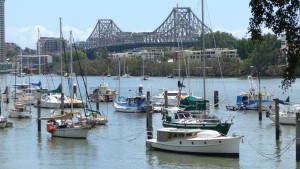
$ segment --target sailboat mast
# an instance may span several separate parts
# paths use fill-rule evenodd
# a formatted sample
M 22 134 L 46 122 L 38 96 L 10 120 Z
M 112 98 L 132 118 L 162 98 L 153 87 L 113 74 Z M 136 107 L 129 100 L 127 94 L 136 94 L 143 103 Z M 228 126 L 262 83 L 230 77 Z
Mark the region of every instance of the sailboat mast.
M 63 91 L 63 71 L 62 73 L 63 67 L 63 59 L 62 48 L 63 42 L 62 27 L 62 22 L 60 17 L 60 48 L 61 60 L 60 58 L 61 66 L 60 64 L 61 68 L 61 79 L 62 93 Z
M 40 67 L 41 63 L 40 50 L 40 32 L 38 27 L 38 60 L 39 66 L 38 64 L 39 72 L 38 70 L 40 76 L 41 73 L 41 65 Z
M 126 75 L 126 62 L 125 64 L 126 60 L 124 56 L 124 68 L 123 66 L 124 70 L 124 75 Z
M 203 94 L 203 98 L 205 101 L 206 97 L 206 89 L 205 82 L 206 84 L 205 80 L 206 76 L 205 78 L 206 74 L 206 65 L 205 50 L 205 45 L 204 30 L 204 1 L 202 0 L 202 47 L 203 53 L 202 51 L 203 61 L 203 90 L 204 88 Z
M 142 60 L 143 58 L 142 63 L 142 78 L 144 78 L 145 77 L 144 72 L 144 55 L 143 57 Z
M 121 68 L 120 57 L 119 59 L 119 66 L 118 79 L 119 80 L 118 87 L 118 96 L 119 94 L 118 100 L 120 100 L 120 80 Z
M 178 78 L 180 82 L 181 72 L 181 60 L 180 62 L 181 58 L 180 54 L 181 56 L 180 52 L 179 39 L 179 31 L 178 34 Z
M 14 77 L 15 75 L 14 79 L 15 83 L 14 90 L 14 105 L 16 101 L 16 83 L 17 69 L 17 58 L 15 54 L 15 70 Z M 23 50 L 20 48 L 20 53 L 23 53 L 21 51 Z
M 63 43 L 62 27 L 62 22 L 60 17 L 60 48 L 61 60 L 60 58 L 61 64 L 61 71 L 60 69 L 61 75 L 60 73 L 61 79 L 61 107 L 60 105 L 61 111 L 62 116 L 64 113 L 64 100 L 63 85 L 63 59 L 62 46 L 64 42 Z
M 73 74 L 73 67 L 72 60 L 73 62 L 72 49 L 72 31 L 70 31 L 70 76 L 69 74 L 71 89 L 71 112 L 73 112 L 73 101 L 74 97 L 73 84 L 73 76 L 72 78 Z

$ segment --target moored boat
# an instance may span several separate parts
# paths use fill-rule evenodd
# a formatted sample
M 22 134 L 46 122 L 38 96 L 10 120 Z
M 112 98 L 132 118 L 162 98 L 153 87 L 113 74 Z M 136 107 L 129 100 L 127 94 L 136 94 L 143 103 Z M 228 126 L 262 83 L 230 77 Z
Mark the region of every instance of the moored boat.
M 200 112 L 190 111 L 182 111 L 181 109 L 177 109 L 177 110 L 173 108 L 169 109 L 168 108 L 163 110 L 163 121 L 162 123 L 163 127 L 179 128 L 186 129 L 205 129 L 214 130 L 219 132 L 223 134 L 227 134 L 230 128 L 233 123 L 231 120 L 226 120 L 228 121 L 223 122 L 217 117 L 213 115 L 210 115 L 209 112 L 204 111 Z
M 5 128 L 7 124 L 7 118 L 1 115 L 0 116 L 0 128 Z
M 300 104 L 296 104 L 292 105 L 288 105 L 284 110 L 280 111 L 279 112 L 279 123 L 285 125 L 296 125 L 296 113 L 299 112 L 300 112 Z M 269 113 L 269 119 L 275 122 L 276 116 L 274 111 L 270 109 L 268 113 Z
M 124 99 L 126 100 L 120 101 L 114 101 L 114 102 L 113 106 L 116 112 L 133 113 L 145 113 L 146 111 L 146 104 L 145 106 L 146 97 L 144 96 L 137 96 L 133 97 L 128 97 Z
M 116 112 L 133 113 L 145 113 L 146 111 L 147 106 L 146 103 L 146 97 L 147 96 L 143 95 L 143 89 L 142 85 L 139 85 L 138 91 L 138 95 L 134 96 L 130 96 L 122 99 L 115 100 L 113 106 Z
M 59 115 L 46 117 L 42 117 L 41 120 L 48 120 L 47 123 L 47 131 L 54 137 L 71 138 L 86 139 L 90 130 L 95 126 L 93 125 L 92 125 L 84 123 L 77 122 L 79 123 L 75 123 L 71 120 L 74 114 L 78 114 L 79 113 L 68 112 L 70 113 L 66 113 L 63 115 Z
M 259 94 L 261 94 L 261 98 L 262 110 L 264 111 L 268 110 L 269 106 L 274 107 L 275 104 L 273 100 L 273 94 L 270 93 L 266 91 L 265 86 L 264 86 L 263 90 L 259 92 L 259 91 L 256 84 L 255 83 L 252 76 L 248 76 L 248 79 L 250 87 L 249 91 L 242 92 L 237 96 L 236 103 L 236 110 L 258 110 L 259 106 Z
M 149 139 L 146 142 L 147 147 L 150 149 L 154 149 L 174 152 L 181 153 L 197 154 L 210 155 L 231 157 L 239 157 L 239 148 L 240 142 L 242 138 L 241 136 L 232 136 L 232 137 L 224 135 L 216 131 L 212 130 L 190 129 L 163 128 L 157 130 L 157 138 Z
M 117 94 L 116 90 L 112 89 L 110 89 L 108 84 L 106 83 L 101 83 L 99 87 L 93 88 L 92 89 L 93 92 L 92 93 L 89 97 L 90 101 L 97 101 L 97 95 L 98 97 L 98 101 L 101 102 L 111 102 L 115 99 Z

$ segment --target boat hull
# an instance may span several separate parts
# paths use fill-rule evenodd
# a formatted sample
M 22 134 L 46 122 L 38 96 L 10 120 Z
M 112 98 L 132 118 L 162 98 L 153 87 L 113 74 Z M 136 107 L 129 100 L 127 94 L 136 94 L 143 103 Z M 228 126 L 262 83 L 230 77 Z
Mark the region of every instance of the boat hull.
M 12 110 L 8 110 L 8 117 L 11 118 L 31 118 L 32 116 L 30 111 L 24 111 Z
M 114 102 L 114 105 L 113 105 L 116 112 L 131 113 L 141 113 L 145 111 L 142 111 L 141 107 L 138 107 L 134 105 L 129 105 L 126 103 L 118 103 Z
M 185 140 L 179 139 L 177 139 L 170 141 L 165 142 L 157 141 L 157 139 L 150 139 L 146 141 L 147 147 L 150 148 L 159 150 L 175 152 L 180 153 L 199 154 L 208 155 L 220 156 L 235 157 L 239 157 L 239 145 L 241 138 L 239 137 L 234 137 L 230 138 L 220 138 L 208 139 L 204 138 L 200 140 L 192 139 Z
M 5 128 L 7 123 L 6 119 L 5 121 L 0 121 L 0 128 Z
M 232 124 L 233 123 L 226 123 L 228 122 L 222 123 L 195 123 L 191 124 L 183 123 L 173 123 L 165 121 L 163 121 L 163 127 L 167 127 L 189 129 L 199 129 L 210 130 L 214 130 L 226 135 L 228 132 Z
M 2 116 L 0 116 L 0 128 L 5 128 L 7 124 L 7 120 L 6 117 Z
M 279 122 L 280 124 L 291 125 L 296 125 L 296 116 L 279 116 Z M 275 115 L 271 115 L 269 118 L 274 122 L 275 122 Z
M 251 103 L 241 104 L 243 103 L 237 103 L 236 108 L 238 110 L 258 110 L 259 108 L 259 100 L 252 100 Z M 275 102 L 274 101 L 262 100 L 262 111 L 265 111 L 269 110 L 270 107 L 274 107 L 275 106 Z
M 55 130 L 52 134 L 53 137 L 70 138 L 85 139 L 86 139 L 90 130 L 90 128 L 78 127 L 77 126 L 75 127 L 58 128 L 55 128 Z

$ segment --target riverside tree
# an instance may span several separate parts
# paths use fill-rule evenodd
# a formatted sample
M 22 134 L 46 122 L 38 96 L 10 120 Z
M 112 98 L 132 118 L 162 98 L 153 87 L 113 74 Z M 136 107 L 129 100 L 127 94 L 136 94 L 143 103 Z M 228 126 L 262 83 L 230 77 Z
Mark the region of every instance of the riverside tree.
M 272 30 L 278 37 L 282 34 L 286 34 L 286 40 L 288 48 L 282 51 L 287 55 L 287 62 L 284 71 L 283 75 L 282 88 L 286 89 L 291 86 L 291 84 L 295 82 L 296 74 L 297 67 L 300 66 L 300 27 L 299 29 L 300 1 L 298 0 L 251 0 L 249 4 L 251 8 L 252 17 L 250 19 L 249 26 L 248 30 L 251 35 L 252 39 L 257 40 L 262 40 L 262 34 L 261 27 L 263 26 Z

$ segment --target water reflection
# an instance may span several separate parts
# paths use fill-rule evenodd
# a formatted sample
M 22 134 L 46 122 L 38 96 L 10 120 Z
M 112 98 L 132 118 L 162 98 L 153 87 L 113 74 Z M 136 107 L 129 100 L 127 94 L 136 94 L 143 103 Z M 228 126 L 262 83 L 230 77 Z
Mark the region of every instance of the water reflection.
M 223 168 L 221 169 L 228 168 L 240 168 L 239 163 L 239 158 L 230 158 L 216 157 L 212 157 L 197 155 L 191 155 L 174 153 L 159 151 L 151 150 L 147 150 L 146 154 L 147 158 L 147 162 L 149 166 L 151 166 L 155 168 L 170 168 L 175 169 L 196 168 L 216 168 L 214 169 Z

